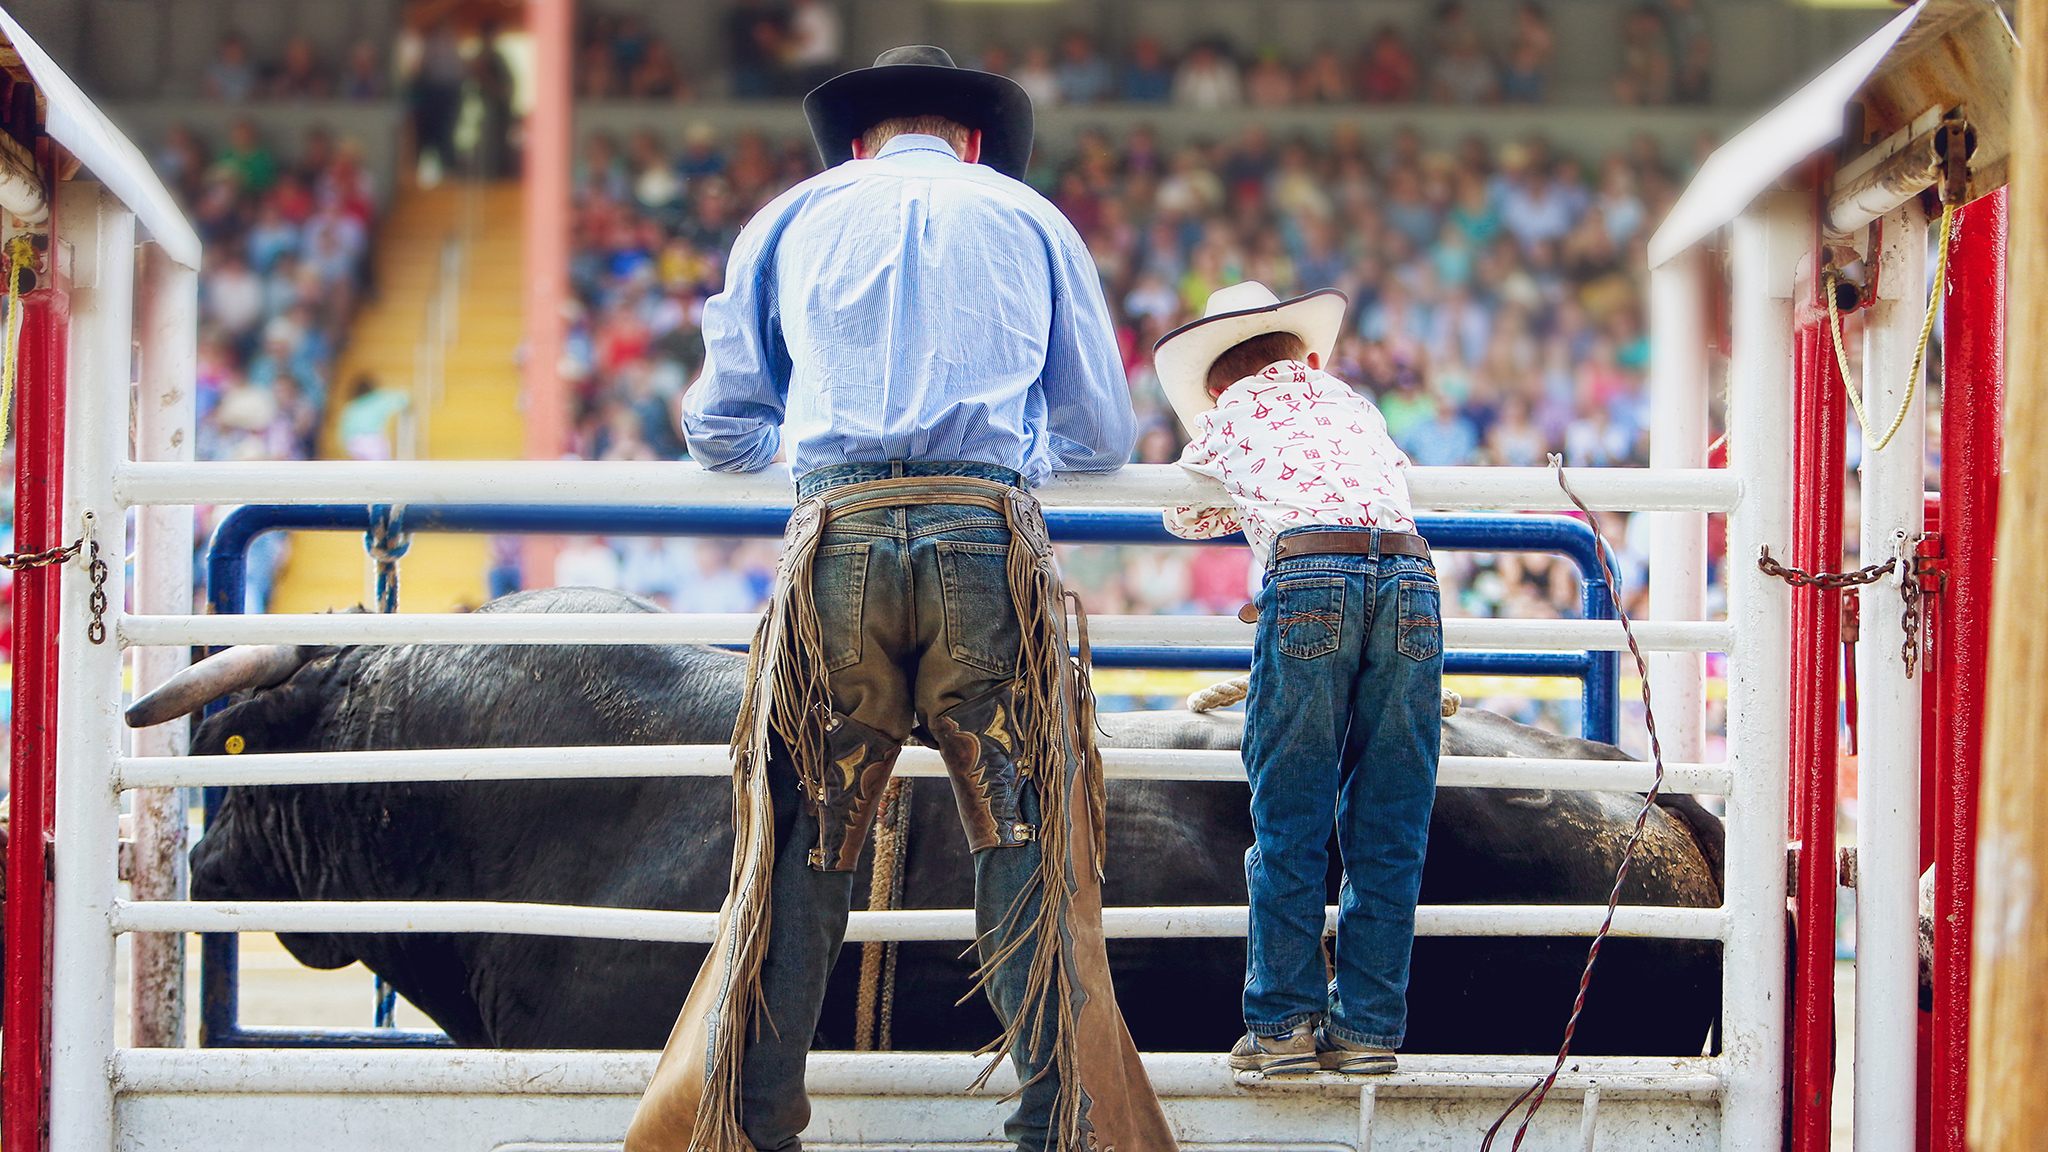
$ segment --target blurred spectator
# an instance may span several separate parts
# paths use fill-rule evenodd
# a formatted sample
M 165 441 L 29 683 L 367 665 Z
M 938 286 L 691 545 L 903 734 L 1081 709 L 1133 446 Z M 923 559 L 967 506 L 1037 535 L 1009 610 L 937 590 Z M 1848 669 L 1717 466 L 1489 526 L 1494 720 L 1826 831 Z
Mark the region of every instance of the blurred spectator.
M 730 71 L 732 96 L 743 99 L 777 96 L 777 68 L 785 46 L 786 33 L 779 15 L 759 0 L 735 0 L 726 15 L 726 61 Z
M 1548 71 L 1555 53 L 1555 38 L 1542 8 L 1535 3 L 1525 3 L 1516 8 L 1515 31 L 1500 78 L 1501 99 L 1511 103 L 1540 103 L 1545 99 Z
M 456 164 L 455 133 L 460 110 L 462 86 L 468 71 L 453 27 L 443 19 L 427 29 L 421 42 L 416 72 L 411 76 L 409 91 L 421 185 L 432 188 Z
M 1123 100 L 1148 104 L 1164 102 L 1172 97 L 1174 89 L 1173 71 L 1156 37 L 1145 36 L 1134 42 L 1130 64 L 1125 67 L 1119 92 Z
M 1351 102 L 1352 96 L 1349 79 L 1335 49 L 1326 46 L 1316 51 L 1298 80 L 1298 99 L 1305 104 L 1338 104 Z
M 302 34 L 287 42 L 280 64 L 266 86 L 269 95 L 276 99 L 293 100 L 324 99 L 332 95 L 332 79 L 321 69 L 310 41 Z
M 1382 24 L 1360 56 L 1355 88 L 1360 97 L 1369 102 L 1404 102 L 1415 98 L 1421 86 L 1421 69 L 1393 24 Z
M 1623 24 L 1623 64 L 1612 85 L 1617 102 L 1634 105 L 1660 105 L 1669 103 L 1672 95 L 1673 68 L 1666 31 L 1661 17 L 1653 7 L 1643 6 L 1632 11 Z
M 344 69 L 337 87 L 337 94 L 345 99 L 358 101 L 377 99 L 385 95 L 387 86 L 376 45 L 371 40 L 358 40 L 350 49 Z
M 246 44 L 238 33 L 230 32 L 222 40 L 215 59 L 206 70 L 201 80 L 202 94 L 212 99 L 238 103 L 246 101 L 256 94 L 260 78 L 257 68 L 249 57 Z
M 649 44 L 643 57 L 626 82 L 626 94 L 632 97 L 646 99 L 689 98 L 692 93 L 675 62 L 671 49 L 665 41 L 656 40 Z
M 1416 465 L 1427 467 L 1452 466 L 1470 463 L 1478 444 L 1477 434 L 1471 422 L 1461 413 L 1450 397 L 1439 395 L 1436 400 L 1436 413 L 1430 420 L 1410 426 L 1401 444 Z
M 512 105 L 514 82 L 510 67 L 499 47 L 497 25 L 487 22 L 480 30 L 477 50 L 469 62 L 470 83 L 482 110 L 476 145 L 475 172 L 487 179 L 504 179 L 518 176 L 519 160 L 513 146 L 513 116 Z
M 1172 94 L 1174 103 L 1186 107 L 1204 110 L 1235 108 L 1243 102 L 1243 94 L 1237 66 L 1212 41 L 1195 45 L 1176 72 Z
M 1059 76 L 1053 67 L 1049 49 L 1043 44 L 1035 43 L 1025 48 L 1021 62 L 1008 75 L 1023 88 L 1035 107 L 1043 108 L 1057 105 L 1061 100 L 1061 88 Z
M 1280 50 L 1276 47 L 1269 46 L 1261 50 L 1256 61 L 1244 79 L 1245 97 L 1251 106 L 1265 108 L 1281 107 L 1293 103 L 1297 79 L 1287 66 Z
M 236 120 L 230 125 L 228 145 L 216 159 L 212 172 L 233 183 L 238 192 L 259 196 L 268 190 L 277 178 L 276 160 L 262 144 L 253 121 L 245 117 Z
M 1450 104 L 1475 104 L 1494 101 L 1500 94 L 1494 62 L 1487 54 L 1479 33 L 1462 4 L 1454 2 L 1439 6 L 1435 29 L 1438 54 L 1430 72 L 1430 91 L 1437 102 Z
M 1705 12 L 1697 0 L 1666 0 L 1666 19 L 1671 37 L 1674 63 L 1674 100 L 1686 104 L 1705 104 L 1711 101 L 1713 48 Z
M 835 74 L 843 54 L 843 23 L 838 8 L 825 0 L 794 0 L 788 19 L 788 33 L 784 61 L 793 82 L 792 94 L 807 92 Z
M 1057 79 L 1061 100 L 1068 104 L 1092 104 L 1108 99 L 1113 91 L 1110 66 L 1095 49 L 1092 41 L 1084 32 L 1069 32 L 1062 37 L 1060 59 L 1057 68 Z
M 365 373 L 357 376 L 351 387 L 351 396 L 338 415 L 336 433 L 345 451 L 351 459 L 378 461 L 394 459 L 393 422 L 411 406 L 411 396 L 406 392 L 381 386 L 373 375 Z

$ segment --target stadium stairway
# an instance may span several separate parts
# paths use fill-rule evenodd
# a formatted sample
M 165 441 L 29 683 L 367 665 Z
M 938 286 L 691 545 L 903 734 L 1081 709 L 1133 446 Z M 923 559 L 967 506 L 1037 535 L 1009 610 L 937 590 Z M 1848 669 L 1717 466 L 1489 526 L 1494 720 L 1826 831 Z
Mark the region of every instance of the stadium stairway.
M 520 382 L 515 356 L 522 334 L 523 278 L 520 187 L 515 181 L 475 186 L 450 181 L 434 189 L 403 188 L 377 230 L 372 268 L 378 290 L 361 307 L 330 384 L 331 401 L 318 447 L 323 458 L 344 458 L 335 433 L 336 416 L 358 374 L 370 373 L 384 384 L 412 390 L 419 459 L 514 459 L 523 456 L 523 424 L 518 406 Z M 368 565 L 361 537 L 355 533 L 295 532 L 288 561 L 275 586 L 273 612 L 314 612 L 366 602 Z M 401 611 L 441 612 L 476 606 L 485 598 L 486 537 L 466 535 L 417 536 L 401 565 Z M 420 358 L 438 304 L 453 320 L 437 388 L 429 362 Z M 444 265 L 457 269 L 452 289 L 444 283 Z

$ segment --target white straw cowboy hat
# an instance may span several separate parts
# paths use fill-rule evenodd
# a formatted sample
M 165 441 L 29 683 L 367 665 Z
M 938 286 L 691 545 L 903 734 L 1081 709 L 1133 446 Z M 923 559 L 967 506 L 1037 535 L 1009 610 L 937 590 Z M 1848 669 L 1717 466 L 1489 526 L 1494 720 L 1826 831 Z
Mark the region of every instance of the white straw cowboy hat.
M 1266 286 L 1254 280 L 1215 290 L 1208 298 L 1204 316 L 1165 335 L 1155 345 L 1155 369 L 1163 390 L 1185 428 L 1191 429 L 1199 416 L 1216 405 L 1206 389 L 1206 376 L 1217 358 L 1237 344 L 1265 333 L 1290 332 L 1300 337 L 1308 349 L 1327 363 L 1340 332 L 1349 300 L 1340 290 L 1324 289 L 1283 302 Z

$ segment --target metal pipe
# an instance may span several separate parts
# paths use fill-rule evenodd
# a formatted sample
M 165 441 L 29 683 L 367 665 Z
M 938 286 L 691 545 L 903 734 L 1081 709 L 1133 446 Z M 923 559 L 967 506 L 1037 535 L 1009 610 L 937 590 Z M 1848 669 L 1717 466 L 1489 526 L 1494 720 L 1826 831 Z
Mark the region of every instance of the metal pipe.
M 107 644 L 85 643 L 88 601 L 96 588 L 85 567 L 92 549 L 63 568 L 63 648 L 58 677 L 57 788 L 52 950 L 63 962 L 54 966 L 51 980 L 50 1145 L 65 1152 L 110 1152 L 114 1145 L 113 1101 L 107 1059 L 113 1048 L 114 939 L 109 923 L 117 892 L 118 796 L 111 786 L 113 767 L 121 753 L 119 717 L 122 654 L 113 637 L 123 602 L 125 536 L 122 510 L 112 496 L 111 477 L 128 444 L 136 218 L 97 183 L 73 180 L 61 186 L 59 215 L 74 255 L 72 362 L 77 385 L 68 411 L 64 525 L 73 530 L 86 530 L 106 563 Z
M 138 458 L 189 462 L 194 456 L 197 272 L 173 262 L 159 245 L 144 248 L 139 387 L 135 406 L 135 447 Z M 139 510 L 136 518 L 135 603 L 138 612 L 189 612 L 192 602 L 193 508 L 155 505 Z M 138 935 L 133 938 L 130 1044 L 140 1047 L 177 1047 L 184 1043 L 185 937 Z M 139 790 L 131 800 L 135 833 L 131 893 L 136 900 L 186 898 L 188 881 L 186 804 L 176 787 Z M 190 649 L 158 646 L 134 650 L 134 693 L 139 696 L 187 667 Z M 182 757 L 187 752 L 187 724 L 167 724 L 134 733 L 135 753 L 143 757 Z
M 1939 127 L 1917 136 L 1892 155 L 1847 180 L 1837 180 L 1827 204 L 1829 229 L 1840 236 L 1855 233 L 1880 218 L 1892 213 L 1940 180 L 1944 158 L 1937 141 Z
M 1662 469 L 1704 469 L 1709 428 L 1704 282 L 1706 253 L 1695 246 L 1650 271 L 1649 296 L 1652 358 L 1649 385 L 1651 467 Z M 1684 512 L 1647 513 L 1650 533 L 1649 618 L 1659 620 L 1697 620 L 1705 617 L 1707 568 L 1705 514 Z M 1650 680 L 1660 735 L 1666 754 L 1677 760 L 1699 761 L 1705 753 L 1705 666 L 1700 654 L 1659 653 L 1649 657 Z
M 619 747 L 517 748 L 311 752 L 122 759 L 116 787 L 268 786 L 353 783 L 541 779 L 598 779 L 648 777 L 729 777 L 733 767 L 725 745 L 650 745 Z M 1634 761 L 1448 756 L 1440 760 L 1439 786 L 1647 791 L 1654 774 L 1652 767 Z M 1108 779 L 1240 782 L 1245 778 L 1239 753 L 1232 751 L 1104 747 L 1100 752 Z M 1725 795 L 1733 779 L 1726 765 L 1667 762 L 1667 789 Z M 935 750 L 905 747 L 894 771 L 898 777 L 945 777 L 946 772 Z
M 380 1053 L 373 1062 L 352 1051 L 125 1051 L 114 1054 L 113 1069 L 118 1092 L 125 1097 L 173 1094 L 272 1095 L 638 1096 L 645 1089 L 659 1052 L 441 1050 Z M 980 1089 L 970 1089 L 987 1059 L 963 1053 L 860 1053 L 813 1051 L 807 1059 L 806 1089 L 812 1096 L 960 1096 L 999 1099 L 1016 1090 L 1015 1072 L 1006 1060 Z M 1686 1098 L 1711 1099 L 1724 1084 L 1721 1058 L 1576 1057 L 1556 1081 L 1555 1094 L 1583 1093 L 1596 1084 L 1603 1101 Z M 1548 1057 L 1404 1054 L 1400 1072 L 1373 1079 L 1385 1095 L 1413 1098 L 1513 1095 L 1550 1070 Z M 1233 1075 L 1221 1053 L 1145 1053 L 1142 1058 L 1149 1082 L 1160 1097 L 1212 1098 L 1236 1093 Z M 1356 1092 L 1355 1080 L 1305 1091 Z
M 1789 758 L 1789 726 L 1784 707 L 1789 687 L 1790 589 L 1765 576 L 1748 561 L 1764 545 L 1782 546 L 1790 531 L 1791 429 L 1789 371 L 1793 273 L 1799 259 L 1810 251 L 1811 226 L 1801 200 L 1771 195 L 1737 219 L 1733 225 L 1730 406 L 1730 468 L 1746 497 L 1729 519 L 1728 616 L 1741 642 L 1729 654 L 1729 758 L 1733 773 L 1725 886 L 1729 927 L 1724 955 L 1722 1032 L 1727 1084 L 1722 1098 L 1721 1147 L 1732 1151 L 1781 1147 L 1785 1022 L 1785 767 Z
M 0 1146 L 35 1151 L 42 1146 L 48 1112 L 47 1054 L 50 959 L 47 849 L 53 813 L 58 570 L 46 567 L 20 571 L 14 577 L 9 786 L 11 836 L 6 847 L 8 887 L 2 940 L 5 948 L 4 1007 L 0 1018 Z M 41 550 L 70 542 L 61 519 L 69 307 L 67 281 L 52 277 L 44 280 L 47 286 L 21 298 L 22 318 L 18 349 L 18 403 L 14 546 L 22 550 Z
M 118 634 L 125 645 L 149 645 L 481 643 L 685 644 L 740 645 L 751 641 L 758 614 L 478 613 L 420 613 L 384 616 L 325 614 L 226 616 L 127 616 Z M 1575 649 L 1626 650 L 1627 640 L 1619 621 L 1453 618 L 1444 623 L 1446 647 L 1538 651 Z M 1229 617 L 1103 616 L 1090 618 L 1090 635 L 1106 647 L 1132 645 L 1176 649 L 1246 645 L 1251 627 Z M 1725 622 L 1642 622 L 1634 630 L 1645 650 L 1719 652 L 1730 649 L 1730 628 Z
M 1921 686 L 1907 674 L 1898 624 L 1899 587 L 1912 576 L 1914 546 L 1924 524 L 1925 388 L 1913 386 L 1911 404 L 1893 441 L 1881 452 L 1866 451 L 1861 467 L 1862 564 L 1898 556 L 1904 569 L 1872 586 L 1867 615 L 1856 649 L 1860 716 L 1858 818 L 1856 1030 L 1854 1100 L 1858 1152 L 1912 1152 L 1915 1145 Z M 1927 222 L 1917 202 L 1908 203 L 1883 218 L 1877 295 L 1865 323 L 1864 409 L 1872 421 L 1888 423 L 1905 402 L 1926 304 Z M 1834 852 L 1828 852 L 1827 905 L 1832 923 Z M 1833 721 L 1832 693 L 1824 698 Z M 1824 963 L 1832 969 L 1832 946 Z
M 349 503 L 462 504 L 545 503 L 595 505 L 628 503 L 788 507 L 794 486 L 786 467 L 778 465 L 754 474 L 708 473 L 695 464 L 582 461 L 312 461 L 304 462 L 205 462 L 184 465 L 138 462 L 119 467 L 114 484 L 125 504 L 314 504 Z M 1571 483 L 1595 509 L 1726 512 L 1741 498 L 1739 479 L 1721 469 L 1584 468 L 1568 470 Z M 1412 502 L 1418 509 L 1438 511 L 1573 511 L 1549 468 L 1413 467 L 1408 474 Z M 1060 474 L 1034 492 L 1046 507 L 1156 508 L 1225 498 L 1219 485 L 1172 465 L 1130 465 L 1108 475 Z
M 1792 589 L 1791 695 L 1793 835 L 1799 843 L 1794 954 L 1792 1145 L 1794 1152 L 1818 1152 L 1827 1148 L 1830 1092 L 1832 1087 L 1834 925 L 1836 902 L 1835 823 L 1839 740 L 1838 693 L 1842 599 L 1840 591 L 1809 586 Z M 1793 325 L 1799 354 L 1794 380 L 1792 528 L 1789 551 L 1795 565 L 1809 571 L 1836 571 L 1843 565 L 1842 500 L 1845 480 L 1846 392 L 1821 301 L 1817 244 L 1802 264 L 1795 288 Z
M 709 944 L 715 935 L 718 913 L 479 901 L 400 901 L 351 903 L 320 901 L 115 901 L 112 917 L 114 931 L 429 933 L 470 932 Z M 1426 905 L 1417 908 L 1416 933 L 1425 936 L 1593 936 L 1606 916 L 1606 906 Z M 1107 938 L 1224 938 L 1245 936 L 1248 912 L 1242 905 L 1103 908 L 1103 931 Z M 917 909 L 852 913 L 845 940 L 973 940 L 978 935 L 972 909 Z M 1610 935 L 1617 937 L 1721 940 L 1726 917 L 1722 909 L 1627 906 L 1617 909 Z M 1326 907 L 1326 929 L 1335 931 L 1337 908 Z
M 1940 663 L 1929 662 L 1927 687 L 1934 704 L 1931 805 L 1922 818 L 1933 827 L 1935 881 L 1932 1049 L 1942 1057 L 1929 1062 L 1931 1152 L 1963 1152 L 1969 1073 L 1970 991 L 1977 842 L 1977 795 L 1981 769 L 1990 640 L 1992 574 L 1997 530 L 2004 388 L 2007 190 L 2001 189 L 1959 210 L 1944 313 L 1941 500 L 1942 590 L 1932 601 L 1930 639 Z

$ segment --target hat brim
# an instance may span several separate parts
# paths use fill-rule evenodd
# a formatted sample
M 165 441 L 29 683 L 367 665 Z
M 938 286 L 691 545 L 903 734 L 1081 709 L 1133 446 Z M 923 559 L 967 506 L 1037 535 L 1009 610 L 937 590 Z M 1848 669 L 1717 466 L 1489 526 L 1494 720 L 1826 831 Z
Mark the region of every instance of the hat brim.
M 848 72 L 825 82 L 804 97 L 804 111 L 821 158 L 829 168 L 853 158 L 852 142 L 881 121 L 902 116 L 939 115 L 982 133 L 981 162 L 1013 178 L 1022 179 L 1031 154 L 1034 118 L 1029 94 L 1007 77 L 975 70 L 924 64 L 882 65 Z
M 1216 406 L 1206 387 L 1208 371 L 1218 357 L 1240 342 L 1270 332 L 1291 332 L 1301 338 L 1308 349 L 1327 363 L 1342 329 L 1349 298 L 1336 289 L 1326 289 L 1263 307 L 1205 317 L 1177 328 L 1160 339 L 1155 346 L 1154 368 L 1165 394 L 1185 428 L 1192 432 L 1196 419 Z

